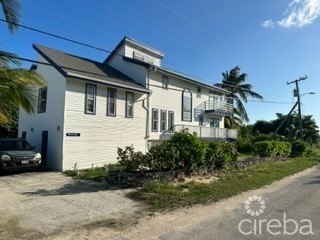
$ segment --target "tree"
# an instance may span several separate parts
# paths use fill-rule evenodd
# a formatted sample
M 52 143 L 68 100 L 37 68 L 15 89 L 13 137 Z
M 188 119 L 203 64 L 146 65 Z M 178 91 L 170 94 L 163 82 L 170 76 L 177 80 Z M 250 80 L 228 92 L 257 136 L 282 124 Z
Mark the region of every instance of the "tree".
M 250 97 L 263 100 L 262 96 L 252 90 L 252 85 L 245 83 L 247 77 L 247 73 L 240 73 L 241 70 L 239 66 L 237 66 L 228 71 L 222 74 L 223 78 L 221 83 L 214 84 L 217 86 L 230 91 L 229 97 L 232 99 L 232 103 L 234 106 L 234 111 L 233 118 L 229 119 L 230 123 L 229 124 L 227 120 L 227 124 L 231 125 L 233 124 L 240 125 L 244 122 L 249 122 L 249 118 L 242 101 L 247 102 L 248 97 Z
M 18 29 L 18 26 L 20 18 L 20 1 L 18 0 L 0 0 L 0 4 L 2 8 L 3 12 L 3 13 L 8 24 L 8 28 L 11 33 Z
M 41 76 L 34 71 L 21 68 L 18 60 L 16 54 L 0 51 L 0 100 L 1 98 L 0 107 L 0 124 L 9 123 L 12 117 L 12 109 L 16 109 L 20 107 L 28 113 L 33 113 L 36 105 L 36 95 L 34 94 L 33 87 L 42 86 L 45 84 L 45 80 L 43 80 Z M 7 22 L 9 31 L 12 33 L 17 29 L 20 15 L 20 3 L 16 0 L 0 0 L 0 4 Z

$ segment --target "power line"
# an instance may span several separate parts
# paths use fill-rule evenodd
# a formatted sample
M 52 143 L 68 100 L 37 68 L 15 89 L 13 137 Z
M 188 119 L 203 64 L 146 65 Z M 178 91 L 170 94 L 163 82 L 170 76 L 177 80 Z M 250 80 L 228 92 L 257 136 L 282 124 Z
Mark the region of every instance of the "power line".
M 231 43 L 220 36 L 216 34 L 209 29 L 188 18 L 186 17 L 182 14 L 178 12 L 173 9 L 162 3 L 157 0 L 152 0 L 155 2 L 159 4 L 159 5 L 173 13 L 186 21 L 196 26 L 202 30 L 221 40 L 225 42 L 230 45 L 232 45 Z
M 292 102 L 287 102 L 273 101 L 258 100 L 246 100 L 252 102 L 265 103 L 280 104 L 292 104 Z
M 170 38 L 170 39 L 195 50 L 202 53 L 221 61 L 228 62 L 226 63 L 233 62 L 229 59 L 226 59 L 221 57 L 217 57 L 216 55 L 211 54 L 206 51 L 181 41 L 176 38 L 175 38 L 168 34 L 162 32 L 146 25 L 134 19 L 132 19 L 114 10 L 107 8 L 103 5 L 92 0 L 87 0 L 94 4 L 99 6 L 126 19 L 129 21 L 139 24 L 148 29 L 155 32 Z M 86 24 L 84 24 L 73 19 L 57 14 L 48 11 L 38 7 L 34 6 L 31 4 L 25 4 L 33 8 L 46 13 L 50 14 L 54 16 L 62 19 L 90 29 L 104 34 L 110 35 L 114 37 L 116 35 L 108 33 L 99 29 Z M 166 54 L 167 56 L 175 58 L 181 60 L 182 58 L 175 56 L 171 54 Z M 199 66 L 199 65 L 193 62 L 192 62 L 184 60 L 181 61 L 187 62 L 193 65 Z M 203 44 L 199 44 L 199 42 L 189 37 L 186 37 L 192 41 L 196 41 L 199 45 L 205 46 Z M 207 69 L 211 69 L 208 65 Z M 132 8 L 128 6 L 128 8 L 132 9 Z M 182 33 L 180 33 L 186 36 L 188 36 Z M 200 65 L 201 67 L 205 67 L 202 65 Z M 134 10 L 137 12 L 139 11 Z M 146 16 L 145 14 L 142 15 Z
M 60 39 L 70 42 L 80 45 L 88 47 L 93 49 L 98 50 L 109 53 L 111 53 L 112 52 L 98 47 L 96 47 L 92 45 L 84 43 L 64 37 L 41 30 L 35 28 L 20 24 L 15 23 L 15 25 L 16 25 L 22 28 L 26 29 L 43 34 Z M 13 24 L 13 22 L 8 21 L 4 19 L 0 19 L 0 21 L 7 23 L 9 23 Z

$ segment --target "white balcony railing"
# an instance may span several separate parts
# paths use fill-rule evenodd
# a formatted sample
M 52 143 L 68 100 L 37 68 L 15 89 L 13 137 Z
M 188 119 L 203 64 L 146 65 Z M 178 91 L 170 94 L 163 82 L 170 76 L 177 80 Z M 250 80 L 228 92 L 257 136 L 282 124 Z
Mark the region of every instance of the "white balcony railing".
M 194 109 L 195 113 L 194 111 L 195 116 L 201 115 L 207 113 L 212 113 L 223 116 L 228 116 L 232 115 L 233 111 L 233 105 L 227 101 L 226 97 L 224 100 L 217 100 L 211 99 L 207 101 L 205 101 L 199 105 Z
M 237 139 L 237 130 L 235 129 L 218 128 L 210 127 L 197 126 L 183 125 L 174 125 L 172 130 L 170 131 L 163 132 L 160 136 L 160 140 L 166 140 L 170 139 L 174 132 L 178 132 L 184 129 L 188 129 L 189 133 L 193 133 L 195 132 L 199 138 L 203 139 L 216 140 L 228 140 L 233 139 L 233 140 Z

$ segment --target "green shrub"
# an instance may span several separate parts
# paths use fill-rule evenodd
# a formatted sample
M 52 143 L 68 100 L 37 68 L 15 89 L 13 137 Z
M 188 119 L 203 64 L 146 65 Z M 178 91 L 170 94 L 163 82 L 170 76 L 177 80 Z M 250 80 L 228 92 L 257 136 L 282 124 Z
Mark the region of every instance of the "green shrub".
M 290 155 L 291 151 L 291 144 L 289 142 L 281 141 L 275 141 L 277 150 L 277 153 L 276 154 L 281 157 L 288 157 Z
M 205 144 L 197 137 L 196 133 L 190 134 L 186 128 L 180 132 L 175 132 L 171 139 L 167 142 L 170 146 L 175 152 L 175 164 L 184 172 L 188 174 L 192 172 L 197 170 L 201 165 L 203 167 L 206 148 Z
M 237 141 L 236 144 L 238 152 L 241 153 L 248 154 L 254 152 L 253 145 L 251 142 L 247 142 L 243 141 L 239 140 L 241 141 Z
M 163 141 L 161 144 L 155 145 L 151 147 L 146 155 L 146 159 L 147 167 L 152 170 L 157 171 L 169 170 L 173 170 L 177 168 L 176 160 L 177 158 L 176 150 L 171 146 L 168 141 Z
M 302 141 L 303 140 L 296 140 L 292 143 L 291 156 L 294 157 L 303 156 L 307 151 L 308 145 L 307 143 Z
M 120 166 L 123 166 L 126 171 L 136 171 L 145 166 L 146 166 L 146 156 L 141 152 L 134 152 L 134 150 L 133 146 L 126 146 L 124 150 L 123 149 L 118 147 L 117 154 L 118 152 L 118 156 L 117 158 L 119 161 Z
M 226 142 L 208 142 L 206 148 L 205 161 L 204 165 L 209 168 L 212 167 L 220 169 L 224 168 L 228 166 L 233 162 L 237 160 L 237 156 L 238 156 L 236 145 L 232 143 Z
M 285 157 L 290 155 L 291 151 L 291 145 L 289 142 L 279 141 L 262 141 L 254 143 L 254 152 L 255 154 L 260 156 L 261 157 L 271 157 L 278 156 Z

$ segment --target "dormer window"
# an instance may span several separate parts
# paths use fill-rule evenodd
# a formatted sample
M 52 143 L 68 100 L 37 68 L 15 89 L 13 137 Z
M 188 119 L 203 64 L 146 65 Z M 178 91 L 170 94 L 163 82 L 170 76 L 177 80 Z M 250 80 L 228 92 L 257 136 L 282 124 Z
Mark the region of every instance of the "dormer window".
M 144 55 L 141 53 L 134 51 L 133 52 L 133 58 L 136 59 L 143 61 L 144 61 Z
M 153 58 L 150 57 L 142 53 L 135 51 L 133 51 L 133 58 L 136 59 L 152 64 L 154 64 L 154 62 Z

